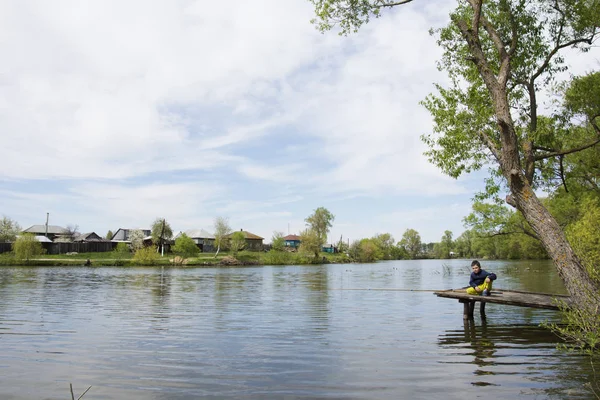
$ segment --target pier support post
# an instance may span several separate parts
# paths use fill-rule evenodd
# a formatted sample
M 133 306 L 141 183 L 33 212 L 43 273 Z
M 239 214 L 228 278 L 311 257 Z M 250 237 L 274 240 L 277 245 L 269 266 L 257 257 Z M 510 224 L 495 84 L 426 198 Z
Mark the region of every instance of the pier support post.
M 463 305 L 464 309 L 463 310 L 463 319 L 473 319 L 474 309 L 475 305 L 475 301 L 460 299 L 459 302 L 464 304 Z

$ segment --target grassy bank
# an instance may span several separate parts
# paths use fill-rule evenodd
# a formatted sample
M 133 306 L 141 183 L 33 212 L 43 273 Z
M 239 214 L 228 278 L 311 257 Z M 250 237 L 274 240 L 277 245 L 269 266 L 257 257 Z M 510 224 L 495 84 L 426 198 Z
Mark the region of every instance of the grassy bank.
M 255 252 L 243 251 L 236 255 L 226 252 L 220 252 L 216 259 L 214 253 L 202 253 L 196 257 L 187 258 L 183 264 L 174 263 L 176 254 L 166 254 L 149 263 L 140 264 L 133 259 L 133 254 L 112 252 L 96 253 L 83 253 L 68 255 L 63 254 L 57 255 L 41 255 L 27 261 L 16 259 L 13 254 L 9 253 L 0 254 L 0 266 L 94 266 L 133 266 L 144 265 L 198 267 L 205 266 L 265 265 L 303 265 L 329 263 L 348 263 L 353 261 L 344 254 L 335 254 L 323 253 L 316 259 L 311 255 L 283 252 Z

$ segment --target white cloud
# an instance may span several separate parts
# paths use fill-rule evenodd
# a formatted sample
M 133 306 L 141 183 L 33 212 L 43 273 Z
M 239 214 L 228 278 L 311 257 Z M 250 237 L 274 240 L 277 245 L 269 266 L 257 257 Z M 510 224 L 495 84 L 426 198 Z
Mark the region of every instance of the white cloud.
M 83 229 L 103 231 L 121 226 L 147 226 L 156 216 L 167 216 L 175 230 L 211 227 L 216 215 L 229 216 L 232 224 L 268 237 L 273 230 L 299 232 L 304 226 L 304 219 L 315 207 L 326 206 L 337 216 L 340 227 L 363 237 L 386 230 L 402 235 L 402 221 L 387 218 L 400 210 L 419 217 L 424 230 L 459 224 L 464 214 L 433 218 L 414 210 L 471 197 L 472 185 L 443 176 L 422 154 L 425 148 L 418 136 L 431 130 L 431 117 L 417 103 L 433 90 L 433 82 L 447 79 L 434 68 L 441 52 L 426 30 L 445 23 L 452 2 L 416 2 L 386 14 L 349 37 L 318 33 L 309 22 L 314 11 L 306 0 L 271 0 L 216 2 L 187 0 L 158 2 L 108 0 L 100 2 L 26 0 L 0 3 L 0 47 L 4 62 L 0 66 L 0 129 L 2 136 L 0 171 L 3 212 L 25 224 L 39 223 L 48 211 L 57 224 L 78 223 Z M 410 227 L 419 230 L 419 220 Z

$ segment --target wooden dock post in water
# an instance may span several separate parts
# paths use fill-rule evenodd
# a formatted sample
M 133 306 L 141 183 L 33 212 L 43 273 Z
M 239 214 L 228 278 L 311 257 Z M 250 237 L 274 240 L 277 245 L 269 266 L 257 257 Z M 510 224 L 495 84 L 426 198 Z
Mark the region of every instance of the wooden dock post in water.
M 521 291 L 497 289 L 493 289 L 490 296 L 476 295 L 471 295 L 466 293 L 466 288 L 454 289 L 433 292 L 436 296 L 456 299 L 463 304 L 463 319 L 473 319 L 474 315 L 475 303 L 480 301 L 480 314 L 482 318 L 486 319 L 485 308 L 485 304 L 489 302 L 494 303 L 526 307 L 559 310 L 558 303 L 563 302 L 568 305 L 571 300 L 570 296 L 557 294 L 549 294 Z

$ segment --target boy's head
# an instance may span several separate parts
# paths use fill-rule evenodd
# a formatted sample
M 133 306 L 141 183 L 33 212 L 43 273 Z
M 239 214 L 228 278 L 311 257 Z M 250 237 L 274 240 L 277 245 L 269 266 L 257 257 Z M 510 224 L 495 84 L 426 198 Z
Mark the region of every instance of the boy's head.
M 481 267 L 479 261 L 475 260 L 471 262 L 471 267 L 473 271 L 473 272 L 478 273 L 481 269 Z

